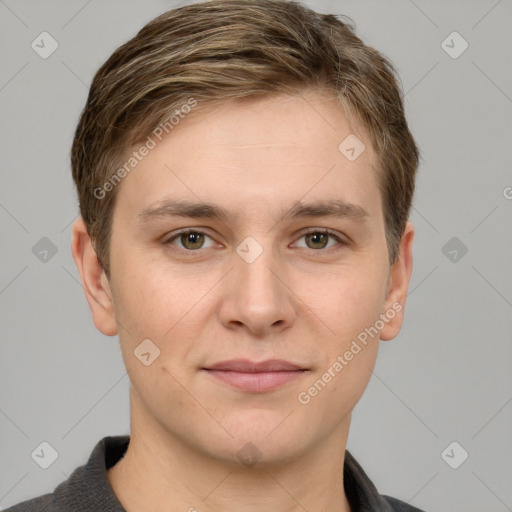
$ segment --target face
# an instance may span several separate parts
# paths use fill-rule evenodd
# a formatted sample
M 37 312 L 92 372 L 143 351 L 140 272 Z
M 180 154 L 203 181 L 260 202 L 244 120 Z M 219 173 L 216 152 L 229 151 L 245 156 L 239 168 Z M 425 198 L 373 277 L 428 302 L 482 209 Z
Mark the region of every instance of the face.
M 400 329 L 411 264 L 412 225 L 408 224 L 401 246 L 401 258 L 393 267 L 389 267 L 382 202 L 376 180 L 376 156 L 365 133 L 349 125 L 337 101 L 311 92 L 303 97 L 285 96 L 227 104 L 213 111 L 185 118 L 121 182 L 114 213 L 110 255 L 111 273 L 110 283 L 102 275 L 99 286 L 88 295 L 96 326 L 107 335 L 119 334 L 124 361 L 131 380 L 132 429 L 161 437 L 163 442 L 180 443 L 214 459 L 235 462 L 247 457 L 275 464 L 320 449 L 329 440 L 346 438 L 351 412 L 369 381 L 381 339 L 392 339 Z M 339 149 L 340 143 L 353 133 L 366 147 L 355 160 Z

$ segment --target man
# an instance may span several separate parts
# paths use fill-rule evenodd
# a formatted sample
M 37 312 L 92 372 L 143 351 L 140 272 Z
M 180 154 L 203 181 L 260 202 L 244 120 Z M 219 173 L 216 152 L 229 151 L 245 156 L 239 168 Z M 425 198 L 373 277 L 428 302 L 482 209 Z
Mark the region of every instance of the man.
M 116 50 L 96 74 L 72 144 L 72 169 L 79 196 L 81 217 L 74 223 L 72 250 L 96 327 L 106 336 L 118 335 L 130 382 L 131 436 L 106 437 L 97 444 L 89 460 L 53 492 L 10 508 L 11 512 L 44 510 L 84 512 L 195 511 L 419 511 L 401 500 L 381 495 L 346 448 L 352 411 L 370 380 L 380 340 L 392 340 L 401 329 L 412 266 L 413 226 L 408 220 L 419 153 L 405 120 L 402 97 L 392 65 L 377 51 L 361 43 L 350 26 L 334 16 L 318 14 L 298 3 L 273 0 L 213 0 L 166 12 L 146 25 L 135 37 Z

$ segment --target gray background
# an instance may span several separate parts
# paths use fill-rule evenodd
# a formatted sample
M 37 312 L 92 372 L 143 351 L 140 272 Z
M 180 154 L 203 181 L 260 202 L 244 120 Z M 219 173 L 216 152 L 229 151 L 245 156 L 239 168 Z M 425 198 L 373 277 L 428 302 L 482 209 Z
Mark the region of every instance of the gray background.
M 401 75 L 410 125 L 423 154 L 412 218 L 417 230 L 414 253 L 414 267 L 403 330 L 395 340 L 381 343 L 379 358 L 369 386 L 355 410 L 348 446 L 380 490 L 428 511 L 490 512 L 512 510 L 512 361 L 510 341 L 512 298 L 511 245 L 512 177 L 511 173 L 512 93 L 511 81 L 512 7 L 511 0 L 449 1 L 331 1 L 311 0 L 305 3 L 321 11 L 345 14 L 354 20 L 358 35 L 389 57 Z M 153 17 L 180 4 L 170 1 L 54 1 L 0 0 L 0 47 L 1 165 L 0 220 L 2 231 L 0 281 L 1 338 L 0 381 L 0 508 L 50 491 L 86 460 L 101 436 L 129 433 L 129 385 L 116 338 L 105 337 L 95 329 L 70 251 L 71 227 L 78 210 L 70 173 L 69 152 L 74 129 L 94 72 L 111 53 Z M 43 471 L 31 458 L 31 452 L 44 440 L 57 450 L 59 458 Z M 48 31 L 60 45 L 48 59 L 42 59 L 30 46 L 41 31 Z M 455 30 L 469 43 L 469 48 L 455 60 L 446 53 L 440 43 Z M 455 440 L 470 454 L 467 461 L 453 470 L 440 455 Z M 50 238 L 58 251 L 44 263 L 31 250 L 42 237 Z M 455 236 L 460 248 L 444 245 Z M 461 243 L 469 250 L 463 256 Z M 451 459 L 461 456 L 458 448 Z

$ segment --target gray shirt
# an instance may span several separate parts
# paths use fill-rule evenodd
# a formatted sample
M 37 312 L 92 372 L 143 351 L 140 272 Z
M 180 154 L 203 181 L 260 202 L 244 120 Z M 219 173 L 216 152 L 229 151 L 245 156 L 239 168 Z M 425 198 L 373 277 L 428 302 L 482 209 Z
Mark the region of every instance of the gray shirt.
M 104 437 L 96 444 L 86 464 L 75 469 L 68 479 L 59 484 L 52 493 L 45 494 L 22 502 L 9 508 L 3 512 L 126 512 L 118 500 L 107 478 L 107 470 L 114 465 L 124 456 L 130 440 L 129 435 Z M 404 502 L 388 496 L 380 495 L 374 485 L 354 458 L 347 450 L 345 456 L 343 475 L 345 492 L 353 512 L 424 512 L 411 506 Z

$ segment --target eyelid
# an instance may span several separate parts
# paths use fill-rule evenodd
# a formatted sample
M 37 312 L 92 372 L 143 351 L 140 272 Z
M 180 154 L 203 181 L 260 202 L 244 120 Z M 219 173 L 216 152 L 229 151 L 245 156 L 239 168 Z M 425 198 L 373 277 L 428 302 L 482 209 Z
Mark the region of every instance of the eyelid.
M 300 232 L 300 238 L 308 234 L 315 233 L 320 233 L 327 234 L 337 239 L 339 242 L 344 243 L 348 243 L 348 241 L 344 235 L 334 230 L 327 228 L 306 228 L 306 230 Z
M 321 233 L 326 234 L 335 239 L 342 246 L 348 245 L 350 242 L 344 236 L 333 230 L 326 228 L 315 228 L 313 227 L 299 232 L 296 236 L 296 241 L 311 233 Z M 163 245 L 173 245 L 172 242 L 184 234 L 191 233 L 196 233 L 205 235 L 214 240 L 213 236 L 211 236 L 206 228 L 197 227 L 199 228 L 185 228 L 172 233 L 173 234 L 163 240 Z M 182 249 L 175 246 L 178 251 L 195 254 L 194 253 L 204 250 L 203 248 L 192 250 Z M 326 252 L 330 249 L 317 249 L 319 250 L 305 248 L 308 250 L 315 252 Z
M 173 232 L 170 237 L 165 236 L 162 243 L 167 246 L 168 245 L 174 245 L 172 242 L 180 237 L 181 235 L 189 233 L 197 233 L 208 236 L 210 239 L 214 240 L 213 238 L 206 229 L 200 227 L 196 228 L 192 227 L 193 228 L 186 228 Z M 175 246 L 176 250 L 183 252 L 190 253 L 195 253 L 204 250 L 203 248 L 192 250 L 182 249 L 176 246 Z

